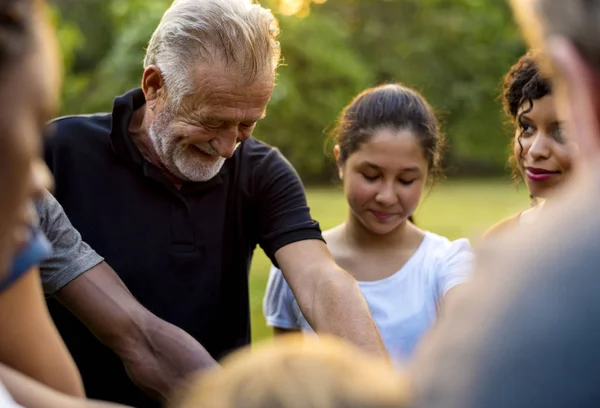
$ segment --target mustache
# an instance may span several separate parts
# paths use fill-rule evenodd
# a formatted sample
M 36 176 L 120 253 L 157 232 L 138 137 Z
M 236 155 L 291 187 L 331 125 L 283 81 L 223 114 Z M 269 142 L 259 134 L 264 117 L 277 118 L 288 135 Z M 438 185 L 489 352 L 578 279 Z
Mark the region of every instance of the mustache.
M 209 142 L 204 142 L 202 143 L 197 143 L 199 144 L 193 143 L 191 144 L 205 153 L 215 156 L 220 156 L 220 154 L 211 146 Z M 237 142 L 235 146 L 235 151 L 240 146 L 241 142 Z
M 205 143 L 191 144 L 194 146 L 205 153 L 214 156 L 219 156 L 219 153 L 207 142 L 203 142 Z

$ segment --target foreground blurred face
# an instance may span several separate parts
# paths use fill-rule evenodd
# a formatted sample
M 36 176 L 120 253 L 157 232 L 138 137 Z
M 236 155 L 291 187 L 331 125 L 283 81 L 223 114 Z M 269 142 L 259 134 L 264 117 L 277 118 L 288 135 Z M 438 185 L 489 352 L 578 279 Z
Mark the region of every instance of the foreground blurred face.
M 566 138 L 563 128 L 563 120 L 559 119 L 555 105 L 555 99 L 551 94 L 542 98 L 525 103 L 519 110 L 518 117 L 518 125 L 516 131 L 514 145 L 514 155 L 517 159 L 519 169 L 532 196 L 540 198 L 546 198 L 557 187 L 562 184 L 571 171 L 571 167 L 573 151 L 572 146 Z
M 27 241 L 29 229 L 34 217 L 31 206 L 32 201 L 46 188 L 50 187 L 51 179 L 49 172 L 41 158 L 42 135 L 46 122 L 51 116 L 57 106 L 59 83 L 59 64 L 56 41 L 40 2 L 36 1 L 32 17 L 35 41 L 27 55 L 6 70 L 0 88 L 0 119 L 2 146 L 0 150 L 0 160 L 2 167 L 0 190 L 2 213 L 2 229 L 0 233 L 3 272 L 10 256 Z
M 243 73 L 235 69 L 230 70 L 218 63 L 211 65 L 202 63 L 192 71 L 191 81 L 196 84 L 196 92 L 183 98 L 178 107 L 169 100 L 155 110 L 155 115 L 148 130 L 148 135 L 163 166 L 179 180 L 199 182 L 211 179 L 219 172 L 226 159 L 232 156 L 238 143 L 249 138 L 258 120 L 264 117 L 267 104 L 272 94 L 274 80 L 272 71 L 265 73 L 251 84 L 242 83 Z

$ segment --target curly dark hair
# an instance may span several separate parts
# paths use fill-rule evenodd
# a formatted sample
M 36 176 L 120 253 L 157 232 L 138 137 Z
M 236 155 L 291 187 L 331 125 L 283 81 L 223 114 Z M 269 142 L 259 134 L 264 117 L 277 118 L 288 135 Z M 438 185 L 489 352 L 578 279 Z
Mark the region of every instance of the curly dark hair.
M 538 55 L 531 51 L 524 55 L 513 65 L 505 76 L 503 82 L 503 104 L 505 113 L 510 117 L 514 126 L 521 127 L 521 117 L 529 112 L 533 109 L 534 101 L 542 98 L 545 96 L 552 94 L 552 85 L 549 79 L 543 76 L 540 70 Z M 508 162 L 512 165 L 513 171 L 513 178 L 519 179 L 518 161 L 519 157 L 511 156 Z M 521 135 L 516 138 L 522 150 L 522 146 L 520 141 Z M 519 111 L 525 104 L 529 105 L 519 113 Z

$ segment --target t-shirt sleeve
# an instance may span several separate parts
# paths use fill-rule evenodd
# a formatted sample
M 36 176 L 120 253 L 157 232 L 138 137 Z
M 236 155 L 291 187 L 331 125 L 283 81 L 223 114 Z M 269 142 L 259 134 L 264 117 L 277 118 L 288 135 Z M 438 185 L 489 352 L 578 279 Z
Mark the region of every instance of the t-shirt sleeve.
M 273 263 L 277 266 L 274 254 L 283 247 L 297 241 L 314 239 L 322 240 L 321 230 L 317 222 L 311 218 L 310 213 L 302 183 L 298 175 L 291 165 L 281 154 L 277 149 L 270 148 L 270 152 L 264 156 L 255 170 L 254 175 L 255 194 L 259 215 L 259 244 Z
M 102 262 L 103 258 L 87 245 L 82 239 L 80 234 L 73 226 L 66 215 L 62 207 L 50 193 L 46 192 L 36 204 L 36 208 L 40 221 L 40 228 L 48 238 L 53 248 L 52 255 L 45 259 L 40 266 L 41 277 L 44 291 L 48 296 L 54 294 L 80 275 Z
M 283 276 L 282 271 L 272 265 L 263 304 L 263 311 L 268 326 L 272 327 L 276 327 L 284 329 L 300 329 L 293 307 L 294 301 L 294 296 Z
M 436 290 L 437 298 L 441 299 L 446 295 L 449 290 L 458 285 L 467 282 L 471 276 L 474 260 L 474 253 L 472 248 L 468 239 L 460 239 L 451 242 L 444 256 L 440 259 L 440 263 L 436 271 Z

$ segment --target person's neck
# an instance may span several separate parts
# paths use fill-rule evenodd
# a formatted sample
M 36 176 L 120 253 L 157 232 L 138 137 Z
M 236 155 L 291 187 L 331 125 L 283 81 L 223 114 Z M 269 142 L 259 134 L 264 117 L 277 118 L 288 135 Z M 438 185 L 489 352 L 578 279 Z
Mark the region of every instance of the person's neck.
M 396 249 L 401 244 L 406 241 L 410 234 L 413 227 L 407 220 L 400 224 L 396 229 L 385 235 L 377 234 L 370 231 L 351 213 L 344 224 L 343 231 L 347 242 L 351 247 L 366 250 L 375 250 L 384 251 L 392 248 Z
M 180 189 L 183 183 L 180 179 L 174 176 L 162 163 L 148 134 L 149 125 L 146 113 L 146 105 L 145 105 L 133 112 L 131 121 L 128 127 L 128 130 L 132 140 L 144 158 L 146 160 L 158 168 L 169 180 L 178 189 Z
M 542 211 L 543 208 L 547 200 L 547 199 L 540 198 L 536 198 L 535 205 L 532 207 L 528 209 L 521 214 L 520 220 L 526 222 L 532 222 L 536 220 L 540 211 Z

